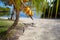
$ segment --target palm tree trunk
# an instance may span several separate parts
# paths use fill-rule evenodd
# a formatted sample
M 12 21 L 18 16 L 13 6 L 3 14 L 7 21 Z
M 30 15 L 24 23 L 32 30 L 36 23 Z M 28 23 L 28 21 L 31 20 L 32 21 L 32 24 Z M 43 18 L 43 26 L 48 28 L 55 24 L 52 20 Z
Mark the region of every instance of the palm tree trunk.
M 16 18 L 12 26 L 8 28 L 7 33 L 8 33 L 17 26 L 19 19 L 19 15 L 20 11 L 17 11 L 16 14 Z
M 14 20 L 13 15 L 14 17 L 14 11 L 12 11 L 11 18 L 9 19 Z

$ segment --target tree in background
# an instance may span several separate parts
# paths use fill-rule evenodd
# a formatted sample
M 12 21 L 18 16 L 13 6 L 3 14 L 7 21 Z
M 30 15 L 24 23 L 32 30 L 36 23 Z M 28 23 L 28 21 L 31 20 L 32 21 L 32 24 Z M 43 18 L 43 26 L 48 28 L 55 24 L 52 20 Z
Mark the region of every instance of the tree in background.
M 49 5 L 46 9 L 45 14 L 42 14 L 41 17 L 44 18 L 60 18 L 60 10 L 59 12 L 60 8 L 60 2 L 59 4 L 60 0 L 53 0 L 53 2 L 50 1 L 50 5 L 48 4 Z M 46 15 L 45 16 L 45 17 L 42 16 Z

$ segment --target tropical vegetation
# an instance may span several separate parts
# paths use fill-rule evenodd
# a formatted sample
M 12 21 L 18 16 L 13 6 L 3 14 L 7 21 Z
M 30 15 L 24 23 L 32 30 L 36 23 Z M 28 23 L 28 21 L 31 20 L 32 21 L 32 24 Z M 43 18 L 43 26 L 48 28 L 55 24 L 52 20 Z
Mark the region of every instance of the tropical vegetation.
M 5 6 L 6 5 L 12 6 L 13 4 L 13 10 L 14 8 L 12 15 L 13 17 L 14 13 L 15 10 L 16 14 L 16 17 L 14 21 L 13 25 L 10 26 L 7 31 L 7 35 L 13 28 L 14 30 L 15 26 L 16 28 L 19 20 L 19 15 L 22 10 L 27 16 L 29 16 L 32 20 L 33 18 L 32 19 L 33 13 L 33 11 L 37 11 L 36 12 L 39 16 L 41 12 L 42 14 L 42 16 L 40 17 L 44 18 L 49 17 L 47 18 L 52 18 L 53 14 L 56 19 L 59 14 L 60 16 L 60 14 L 57 13 L 60 13 L 59 10 L 60 10 L 60 6 L 59 2 L 60 2 L 59 0 L 53 0 L 55 1 L 50 0 L 50 2 L 47 1 L 49 0 L 0 0 L 0 1 L 4 2 Z M 57 16 L 57 14 L 58 14 L 58 15 Z M 12 20 L 12 17 L 11 18 Z
M 0 16 L 8 16 L 10 13 L 10 8 L 6 7 L 7 8 L 1 7 L 0 8 Z

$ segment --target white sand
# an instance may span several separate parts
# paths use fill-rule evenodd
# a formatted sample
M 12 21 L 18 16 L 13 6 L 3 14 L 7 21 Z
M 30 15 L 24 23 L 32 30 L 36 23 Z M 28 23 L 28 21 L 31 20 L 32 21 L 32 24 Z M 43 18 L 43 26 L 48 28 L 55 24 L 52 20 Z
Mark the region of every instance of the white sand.
M 29 18 L 21 18 L 20 21 L 21 19 L 23 23 L 32 23 L 33 22 L 35 27 L 30 26 L 26 29 L 25 30 L 24 34 L 21 36 L 20 36 L 18 40 L 60 40 L 60 20 L 52 19 L 36 19 L 32 20 Z

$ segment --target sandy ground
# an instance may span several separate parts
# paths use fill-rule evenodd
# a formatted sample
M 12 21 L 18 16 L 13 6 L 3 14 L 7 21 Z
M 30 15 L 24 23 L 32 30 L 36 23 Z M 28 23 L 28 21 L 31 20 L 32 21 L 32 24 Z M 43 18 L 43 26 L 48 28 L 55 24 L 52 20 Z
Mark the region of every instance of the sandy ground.
M 18 36 L 18 39 L 14 37 L 14 40 L 60 40 L 60 19 L 36 19 L 32 20 L 29 18 L 20 18 L 20 19 L 19 23 L 23 23 L 28 26 L 26 27 L 28 28 L 25 28 L 24 34 L 22 30 L 21 32 L 20 27 L 18 31 L 16 31 L 15 36 Z M 20 33 L 23 33 L 23 35 L 20 35 Z
M 20 19 L 23 23 L 27 24 L 28 26 L 25 30 L 25 31 L 22 36 L 21 34 L 18 40 L 60 40 L 60 19 L 36 19 L 32 20 L 29 18 L 22 18 Z M 28 25 L 29 24 L 31 23 L 34 23 L 33 26 Z

